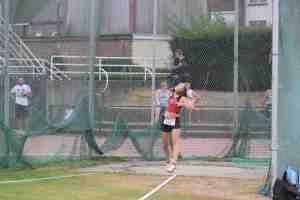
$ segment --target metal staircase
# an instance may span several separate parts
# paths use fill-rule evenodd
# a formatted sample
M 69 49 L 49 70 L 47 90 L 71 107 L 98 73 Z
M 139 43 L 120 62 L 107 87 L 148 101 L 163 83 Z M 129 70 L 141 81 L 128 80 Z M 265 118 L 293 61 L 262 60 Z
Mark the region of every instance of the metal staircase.
M 58 69 L 54 67 L 50 68 L 49 62 L 46 60 L 38 59 L 29 48 L 17 34 L 10 27 L 9 31 L 9 35 L 5 34 L 5 23 L 4 19 L 0 16 L 0 74 L 4 63 L 4 54 L 6 53 L 4 47 L 5 42 L 7 42 L 7 50 L 9 55 L 8 66 L 8 73 L 11 75 L 32 75 L 33 77 L 47 74 L 48 76 L 51 70 L 52 77 L 57 80 L 70 79 L 68 76 L 63 73 Z

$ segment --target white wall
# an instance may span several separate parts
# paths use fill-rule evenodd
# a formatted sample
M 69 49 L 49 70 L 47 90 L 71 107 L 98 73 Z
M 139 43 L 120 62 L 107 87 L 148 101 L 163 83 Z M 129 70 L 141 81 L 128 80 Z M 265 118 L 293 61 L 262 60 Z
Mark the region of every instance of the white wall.
M 161 69 L 164 68 L 169 68 L 170 66 L 171 61 L 172 57 L 172 53 L 169 42 L 171 38 L 168 36 L 164 35 L 160 35 L 156 36 L 154 42 L 153 40 L 153 36 L 151 35 L 135 35 L 133 36 L 132 47 L 132 57 L 141 57 L 152 58 L 154 55 L 154 49 L 153 49 L 155 46 L 155 56 L 158 60 L 156 62 L 156 67 Z M 153 61 L 154 60 L 149 60 L 149 66 L 151 66 Z M 143 63 L 138 63 L 138 61 L 137 60 L 137 64 L 145 64 Z
M 246 15 L 245 20 L 246 20 L 245 24 L 248 26 L 250 25 L 249 23 L 250 21 L 265 20 L 267 25 L 270 26 L 272 23 L 272 0 L 267 0 L 267 4 L 265 5 L 252 5 L 250 4 L 250 0 L 246 0 Z

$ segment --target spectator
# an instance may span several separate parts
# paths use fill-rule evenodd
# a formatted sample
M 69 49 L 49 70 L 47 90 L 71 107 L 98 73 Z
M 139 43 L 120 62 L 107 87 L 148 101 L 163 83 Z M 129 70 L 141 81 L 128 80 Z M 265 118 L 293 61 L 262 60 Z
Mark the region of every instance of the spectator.
M 181 69 L 186 66 L 186 62 L 184 54 L 182 50 L 180 49 L 176 49 L 174 53 L 174 60 L 172 72 L 173 73 L 177 74 L 180 73 Z
M 176 49 L 174 53 L 174 60 L 173 65 L 171 68 L 171 73 L 169 77 L 168 76 L 168 81 L 169 85 L 171 88 L 175 86 L 179 82 L 186 81 L 184 80 L 188 75 L 188 73 L 186 71 L 187 64 L 183 51 L 180 49 Z
M 64 120 L 65 120 L 69 119 L 72 115 L 74 111 L 74 106 L 68 105 L 67 104 L 65 111 Z
M 195 105 L 196 102 L 200 97 L 195 91 L 191 89 L 191 84 L 189 83 L 184 84 L 186 85 L 187 93 L 187 97 L 191 99 L 194 105 Z M 190 109 L 189 114 L 189 116 L 188 117 L 190 123 L 192 119 L 192 112 Z M 198 109 L 193 109 L 196 110 Z
M 26 117 L 28 113 L 29 109 L 29 97 L 32 97 L 32 93 L 31 88 L 29 85 L 25 84 L 25 82 L 23 78 L 18 78 L 17 81 L 16 85 L 11 89 L 11 94 L 13 94 L 15 98 L 15 103 L 16 123 L 16 129 L 24 129 L 25 127 L 25 123 Z
M 163 115 L 166 109 L 168 102 L 169 97 L 170 95 L 170 91 L 168 90 L 168 86 L 166 82 L 161 82 L 160 87 L 156 92 L 155 98 L 156 102 L 155 101 L 157 109 L 156 110 L 156 121 L 161 121 Z

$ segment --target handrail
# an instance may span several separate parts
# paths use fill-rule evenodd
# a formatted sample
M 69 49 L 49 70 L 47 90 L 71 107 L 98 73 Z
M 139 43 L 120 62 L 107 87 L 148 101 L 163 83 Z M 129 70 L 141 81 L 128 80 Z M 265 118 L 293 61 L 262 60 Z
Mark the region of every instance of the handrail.
M 49 65 L 50 66 L 50 70 L 47 66 L 46 68 L 47 70 L 50 74 L 51 77 L 51 74 L 53 71 L 52 72 L 53 68 L 56 72 L 57 73 L 58 73 L 63 76 L 64 76 L 65 79 L 70 80 L 71 80 L 70 77 L 69 77 L 63 73 L 61 72 L 63 71 L 61 71 L 57 68 L 55 66 L 51 66 L 51 62 L 50 64 L 49 61 L 45 59 L 40 59 L 43 60 L 44 63 Z M 61 78 L 58 79 L 62 80 Z M 51 80 L 53 80 L 52 78 Z
M 10 34 L 9 33 L 8 37 L 11 37 L 13 42 L 16 43 L 16 47 L 17 45 L 16 41 L 18 41 L 18 42 L 22 48 L 20 49 L 24 51 L 24 55 L 22 55 L 28 57 L 26 58 L 31 58 L 41 66 L 46 67 L 44 66 L 43 66 L 31 51 L 18 35 L 13 31 L 12 30 L 10 27 L 9 30 L 8 30 Z M 4 22 L 6 21 L 0 16 L 0 19 Z
M 19 45 L 15 39 L 13 38 L 11 34 L 10 33 L 7 37 L 1 32 L 0 31 L 0 35 L 3 39 L 4 40 L 9 39 L 7 40 L 12 41 L 8 43 L 8 47 L 10 47 L 13 52 L 14 53 L 16 57 L 24 57 L 29 58 L 29 57 L 26 52 L 25 52 L 23 48 L 19 48 L 19 50 L 22 52 L 18 52 L 18 50 L 16 50 L 16 47 L 19 46 Z M 33 64 L 28 62 L 27 62 L 28 65 Z M 0 26 L 1 28 L 3 27 L 1 26 Z
M 105 57 L 100 56 L 102 57 L 97 56 L 96 59 L 109 59 L 114 60 L 112 59 L 128 60 L 148 60 L 153 61 L 153 58 L 151 57 L 113 57 L 115 56 L 109 57 L 107 57 L 103 56 Z M 84 56 L 72 55 L 52 55 L 53 57 L 62 58 L 89 58 L 88 56 Z M 158 57 L 158 58 L 155 59 L 157 60 L 167 60 L 166 58 L 162 58 Z
M 17 51 L 15 47 L 16 46 L 17 45 L 15 41 L 12 41 L 13 43 L 8 43 L 8 48 L 11 50 L 10 53 L 17 57 L 21 57 L 20 58 L 24 56 L 20 55 L 21 54 L 27 55 L 25 54 L 21 52 L 21 53 Z M 6 40 L 6 38 L 0 31 L 0 37 L 4 40 Z M 31 65 L 33 63 L 26 62 L 27 65 Z M 12 44 L 15 43 L 15 46 L 14 45 Z M 10 40 L 9 37 L 8 39 Z M 28 59 L 27 57 L 26 59 Z
M 107 71 L 101 68 L 100 69 L 103 73 L 104 71 L 104 73 L 106 77 L 106 81 L 104 89 L 102 91 L 103 94 L 108 88 L 109 84 L 108 80 L 109 82 L 109 76 Z
M 126 68 L 140 68 L 144 70 L 143 75 L 144 75 L 144 79 L 146 82 L 148 74 L 152 77 L 153 76 L 155 76 L 151 68 L 153 60 L 153 58 L 149 57 L 96 57 L 97 63 L 95 66 L 99 67 L 99 80 L 101 80 L 101 70 L 103 67 L 108 68 L 113 68 L 117 67 Z M 51 74 L 50 76 L 52 77 L 54 73 L 52 69 L 51 68 L 57 67 L 58 66 L 75 67 L 87 66 L 87 63 L 83 63 L 85 62 L 81 59 L 89 59 L 89 57 L 88 56 L 66 55 L 53 55 L 51 56 L 51 60 L 50 67 Z M 127 60 L 135 62 L 137 62 L 133 64 L 121 64 L 123 63 L 117 64 L 102 64 L 106 62 L 103 61 L 111 61 L 113 62 L 115 60 Z M 133 74 L 138 75 L 142 73 L 137 72 L 116 72 L 106 71 L 110 74 L 124 74 L 131 75 Z M 80 70 L 75 71 L 71 69 L 70 71 L 64 71 L 63 74 L 80 74 Z M 166 61 L 162 63 L 166 64 L 169 63 L 167 58 L 156 58 L 157 61 Z M 55 58 L 61 58 L 66 60 L 68 61 L 62 62 L 54 62 Z M 167 75 L 170 73 L 155 73 L 155 75 Z M 77 59 L 81 61 L 77 61 L 79 62 L 73 61 Z M 82 71 L 82 75 L 86 73 Z M 138 63 L 139 62 L 143 64 L 135 64 Z M 151 63 L 147 63 L 150 62 L 151 60 Z
M 16 33 L 12 30 L 11 25 L 8 31 L 9 31 L 9 35 L 7 36 L 6 36 L 0 32 L 0 36 L 5 39 L 9 40 L 11 44 L 9 46 L 10 49 L 12 54 L 16 56 L 17 58 L 21 58 L 18 60 L 21 61 L 28 65 L 33 67 L 38 66 L 35 70 L 42 73 L 44 70 L 50 72 L 50 70 L 45 64 L 50 62 L 41 62 L 41 59 L 38 59 L 33 53 L 30 49 Z M 53 75 L 58 79 L 62 80 L 62 79 L 61 75 L 64 73 L 57 73 Z M 2 23 L 3 25 L 5 21 L 3 17 L 0 16 L 1 25 Z M 3 31 L 4 27 L 0 25 L 0 27 Z M 16 47 L 20 47 L 17 51 Z M 64 74 L 65 78 L 69 78 L 65 75 Z
M 47 69 L 45 70 L 50 71 L 50 69 L 49 69 L 39 61 L 32 52 L 22 40 L 17 34 L 12 31 L 11 31 L 14 36 L 15 36 L 22 46 L 23 47 L 26 49 L 29 54 L 29 56 L 31 56 L 35 62 L 37 62 L 39 65 L 44 67 L 44 69 Z M 61 80 L 63 79 L 59 76 L 60 75 L 55 74 L 56 78 L 60 79 Z

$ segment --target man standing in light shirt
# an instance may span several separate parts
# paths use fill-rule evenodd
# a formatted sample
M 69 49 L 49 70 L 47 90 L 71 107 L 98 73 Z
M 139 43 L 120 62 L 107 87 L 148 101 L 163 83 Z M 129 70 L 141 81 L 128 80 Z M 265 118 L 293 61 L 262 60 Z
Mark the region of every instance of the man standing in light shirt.
M 17 83 L 11 90 L 11 94 L 13 94 L 15 98 L 15 103 L 16 123 L 16 128 L 19 129 L 24 129 L 25 127 L 25 119 L 28 113 L 29 107 L 29 97 L 32 97 L 32 92 L 30 86 L 26 84 L 23 78 L 19 78 L 18 80 L 17 78 Z
M 168 100 L 171 94 L 168 88 L 168 86 L 167 82 L 163 81 L 165 82 L 161 82 L 160 87 L 161 88 L 157 90 L 155 95 L 156 111 L 156 118 L 155 116 L 156 121 L 157 121 L 161 122 L 162 118 L 162 117 L 164 114 L 165 113 L 168 102 Z

